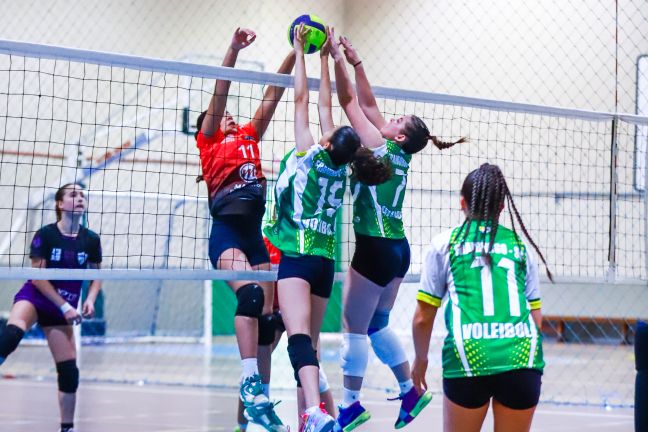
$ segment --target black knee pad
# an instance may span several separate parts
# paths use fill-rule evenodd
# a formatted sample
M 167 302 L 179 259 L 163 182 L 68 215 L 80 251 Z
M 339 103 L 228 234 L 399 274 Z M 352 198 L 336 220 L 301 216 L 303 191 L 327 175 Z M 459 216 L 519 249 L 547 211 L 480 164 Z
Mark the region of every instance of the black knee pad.
M 257 283 L 249 283 L 239 288 L 236 293 L 238 303 L 235 315 L 240 316 L 244 316 L 254 318 L 259 318 L 262 313 L 264 302 L 264 295 L 263 290 Z
M 274 314 L 270 313 L 271 314 L 260 315 L 258 322 L 258 345 L 264 346 L 271 345 L 274 341 L 275 337 L 275 333 L 277 326 L 276 319 Z
M 23 337 L 25 333 L 22 329 L 12 324 L 8 324 L 0 336 L 0 364 L 2 364 L 7 357 L 16 349 Z
M 311 337 L 305 334 L 296 334 L 288 337 L 288 353 L 294 372 L 295 379 L 299 384 L 299 377 L 298 373 L 301 368 L 305 366 L 314 366 L 319 367 L 319 361 L 318 363 L 316 352 L 312 345 Z
M 76 360 L 65 361 L 56 363 L 56 367 L 58 376 L 58 390 L 64 393 L 76 393 L 79 383 L 79 370 L 76 364 Z

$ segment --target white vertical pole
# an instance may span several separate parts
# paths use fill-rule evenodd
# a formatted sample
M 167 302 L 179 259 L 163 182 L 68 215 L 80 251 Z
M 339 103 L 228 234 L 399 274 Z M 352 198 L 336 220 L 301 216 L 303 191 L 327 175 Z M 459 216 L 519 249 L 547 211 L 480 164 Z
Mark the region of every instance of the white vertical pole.
M 203 344 L 206 352 L 211 354 L 213 330 L 212 326 L 213 308 L 212 281 L 208 280 L 204 282 L 203 286 L 204 294 L 204 305 L 203 340 Z
M 644 164 L 643 192 L 644 208 L 644 239 L 645 243 L 644 245 L 645 251 L 644 251 L 646 275 L 648 279 L 648 127 L 644 126 L 640 127 L 636 126 L 639 138 L 643 138 Z M 644 133 L 639 133 L 639 131 L 644 131 Z
M 81 331 L 81 324 L 73 325 L 73 333 L 75 341 L 76 354 L 76 358 L 77 366 L 81 367 L 82 354 Z M 79 302 L 77 307 L 77 311 L 80 315 L 82 312 L 82 299 L 80 295 Z
M 606 277 L 607 281 L 612 283 L 616 280 L 617 262 L 616 252 L 617 232 L 617 214 L 618 192 L 618 174 L 617 170 L 618 158 L 618 124 L 619 118 L 615 116 L 612 122 L 611 154 L 610 179 L 611 184 L 610 189 L 610 229 L 609 240 L 608 263 L 608 269 Z

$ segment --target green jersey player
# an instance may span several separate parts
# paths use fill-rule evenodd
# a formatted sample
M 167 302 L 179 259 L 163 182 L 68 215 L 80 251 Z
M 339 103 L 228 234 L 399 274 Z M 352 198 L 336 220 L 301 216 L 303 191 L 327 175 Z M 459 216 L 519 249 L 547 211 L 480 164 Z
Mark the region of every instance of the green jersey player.
M 467 217 L 463 224 L 434 238 L 423 264 L 417 309 L 414 317 L 413 332 L 416 355 L 412 372 L 415 387 L 426 388 L 425 375 L 430 338 L 436 312 L 445 297 L 445 320 L 448 332 L 443 349 L 444 422 L 446 431 L 479 431 L 492 397 L 495 422 L 505 430 L 529 430 L 535 408 L 539 399 L 542 373 L 544 365 L 540 330 L 542 318 L 537 266 L 529 247 L 516 233 L 513 213 L 530 243 L 546 265 L 543 255 L 530 237 L 515 205 L 501 170 L 496 165 L 484 164 L 466 177 L 461 192 L 461 207 Z M 499 225 L 499 216 L 508 202 L 512 229 Z M 547 268 L 547 276 L 552 280 L 551 274 Z
M 354 176 L 368 184 L 378 184 L 387 180 L 391 174 L 389 167 L 374 156 L 370 150 L 361 147 L 359 135 L 350 127 L 334 127 L 332 119 L 330 82 L 327 63 L 323 65 L 320 89 L 319 109 L 322 138 L 316 144 L 309 128 L 308 107 L 309 93 L 304 62 L 303 41 L 307 31 L 302 24 L 295 30 L 294 47 L 296 55 L 295 74 L 295 110 L 294 129 L 296 146 L 283 159 L 275 190 L 276 219 L 264 231 L 270 242 L 283 252 L 278 271 L 278 290 L 279 304 L 288 337 L 288 352 L 297 382 L 301 384 L 305 401 L 304 430 L 316 432 L 332 430 L 335 421 L 320 405 L 318 362 L 312 341 L 317 341 L 327 303 L 331 293 L 334 273 L 335 220 L 343 199 L 347 174 L 346 165 L 350 164 Z M 329 42 L 323 49 L 331 47 Z
M 365 146 L 373 151 L 376 156 L 391 165 L 393 174 L 389 181 L 377 186 L 368 185 L 360 179 L 352 179 L 350 185 L 353 198 L 353 225 L 356 239 L 354 255 L 344 284 L 344 343 L 341 350 L 342 366 L 344 377 L 344 396 L 335 430 L 349 432 L 368 420 L 371 416 L 360 403 L 359 397 L 368 357 L 368 335 L 378 358 L 390 368 L 399 384 L 401 405 L 395 428 L 401 428 L 410 423 L 431 400 L 431 393 L 418 394 L 412 383 L 409 363 L 400 342 L 388 325 L 389 316 L 401 283 L 410 266 L 410 249 L 402 222 L 402 209 L 407 183 L 409 165 L 413 155 L 423 149 L 430 138 L 436 146 L 442 149 L 457 144 L 443 142 L 430 135 L 428 128 L 420 118 L 410 115 L 387 121 L 380 112 L 358 54 L 346 37 L 340 37 L 346 60 L 354 67 L 357 92 L 353 87 L 346 69 L 343 55 L 336 42 L 330 52 L 335 61 L 336 84 L 340 104 Z M 331 31 L 327 38 L 334 41 L 335 35 Z

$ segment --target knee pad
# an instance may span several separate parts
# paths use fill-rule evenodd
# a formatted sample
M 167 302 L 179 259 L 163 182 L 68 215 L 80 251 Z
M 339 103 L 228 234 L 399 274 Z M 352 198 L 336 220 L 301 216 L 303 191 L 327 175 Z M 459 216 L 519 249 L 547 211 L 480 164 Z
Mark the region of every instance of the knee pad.
M 58 376 L 58 390 L 64 393 L 76 393 L 79 383 L 79 370 L 76 364 L 76 360 L 70 360 L 56 363 L 56 367 Z
M 329 390 L 330 388 L 327 377 L 323 369 L 320 366 L 319 371 L 319 390 L 320 394 L 321 394 Z
M 236 292 L 237 302 L 237 307 L 235 315 L 256 318 L 260 317 L 262 313 L 264 302 L 264 295 L 263 290 L 257 283 L 250 283 L 240 287 Z
M 298 373 L 300 369 L 306 366 L 315 366 L 319 367 L 319 363 L 317 359 L 316 352 L 313 347 L 311 337 L 305 334 L 296 334 L 288 337 L 288 353 L 294 372 L 295 378 L 299 383 L 299 378 Z
M 23 337 L 25 333 L 22 329 L 12 324 L 8 324 L 0 336 L 0 366 L 8 356 L 16 349 Z
M 370 335 L 373 349 L 377 357 L 390 368 L 401 364 L 407 361 L 407 357 L 400 341 L 394 332 L 388 327 L 386 327 Z
M 271 345 L 274 341 L 275 337 L 275 333 L 277 326 L 275 315 L 271 313 L 271 314 L 260 315 L 258 322 L 258 345 L 264 346 Z
M 376 311 L 372 317 L 368 327 L 368 334 L 370 335 L 388 326 L 389 322 L 390 311 Z
M 341 349 L 341 366 L 344 376 L 364 377 L 368 361 L 368 345 L 367 336 L 362 334 L 344 333 Z

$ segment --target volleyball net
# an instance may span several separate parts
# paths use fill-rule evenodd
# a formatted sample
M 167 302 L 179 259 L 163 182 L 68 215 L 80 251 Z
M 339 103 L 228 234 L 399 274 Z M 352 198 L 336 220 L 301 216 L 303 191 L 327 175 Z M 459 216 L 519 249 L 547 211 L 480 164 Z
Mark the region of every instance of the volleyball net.
M 207 243 L 211 226 L 205 183 L 195 181 L 202 172 L 194 135 L 196 117 L 208 106 L 217 78 L 231 80 L 227 109 L 241 125 L 251 120 L 268 84 L 287 88 L 260 145 L 263 169 L 269 180 L 267 214 L 272 213 L 272 188 L 281 158 L 294 146 L 292 77 L 275 74 L 6 41 L 0 43 L 0 197 L 0 311 L 9 311 L 13 295 L 24 279 L 104 279 L 102 323 L 83 332 L 83 376 L 100 380 L 146 381 L 235 386 L 238 378 L 230 369 L 238 360 L 232 334 L 233 296 L 221 281 L 239 279 L 273 280 L 274 272 L 228 272 L 211 269 Z M 543 312 L 549 317 L 546 344 L 547 362 L 542 399 L 560 402 L 631 404 L 634 368 L 624 356 L 632 339 L 632 325 L 637 318 L 648 318 L 646 231 L 647 204 L 645 198 L 648 118 L 629 114 L 596 112 L 377 87 L 374 94 L 385 117 L 415 114 L 425 121 L 433 134 L 447 141 L 466 136 L 470 141 L 441 152 L 432 146 L 413 156 L 402 216 L 412 252 L 412 265 L 390 320 L 412 353 L 410 329 L 422 256 L 434 235 L 463 221 L 458 194 L 465 176 L 485 161 L 501 166 L 526 226 L 547 259 L 557 284 L 543 283 Z M 31 269 L 28 251 L 33 234 L 42 226 L 55 221 L 54 193 L 64 183 L 81 183 L 87 190 L 88 208 L 84 223 L 102 237 L 102 270 Z M 337 350 L 341 307 L 338 283 L 329 307 L 322 350 L 323 362 L 336 388 Z M 351 194 L 347 190 L 338 220 L 337 280 L 341 280 L 353 253 Z M 2 368 L 18 375 L 38 376 L 51 374 L 36 341 L 34 351 L 20 350 Z M 440 392 L 440 343 L 432 343 L 430 380 Z M 286 354 L 278 351 L 277 381 L 288 383 L 292 374 Z M 310 79 L 312 133 L 318 137 L 316 79 Z M 394 385 L 381 373 L 367 373 L 367 387 L 381 389 Z M 347 123 L 340 107 L 334 106 L 335 123 Z M 317 76 L 320 70 L 306 60 L 310 76 Z M 434 335 L 440 341 L 444 334 L 441 321 Z M 105 367 L 105 355 L 120 368 Z M 500 220 L 508 225 L 507 211 Z

